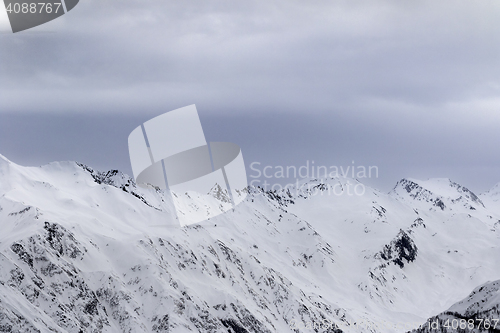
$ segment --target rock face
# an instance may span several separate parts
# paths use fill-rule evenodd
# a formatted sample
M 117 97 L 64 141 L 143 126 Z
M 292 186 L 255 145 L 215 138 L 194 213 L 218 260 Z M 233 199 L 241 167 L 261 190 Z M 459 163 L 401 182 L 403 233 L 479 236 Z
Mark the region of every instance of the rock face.
M 405 231 L 401 230 L 400 231 L 394 240 L 391 241 L 390 244 L 384 246 L 383 250 L 378 254 L 378 257 L 384 260 L 397 264 L 400 268 L 404 268 L 405 263 L 411 263 L 416 259 L 418 250 L 415 244 L 408 234 Z
M 419 185 L 408 192 L 401 182 L 390 195 L 366 187 L 362 195 L 352 195 L 349 188 L 360 183 L 344 178 L 307 180 L 299 188 L 268 192 L 250 187 L 247 199 L 233 210 L 197 225 L 179 228 L 171 201 L 165 192 L 157 189 L 144 190 L 137 187 L 132 179 L 118 171 L 98 172 L 85 165 L 70 162 L 54 163 L 38 168 L 21 167 L 0 156 L 0 311 L 0 332 L 369 332 L 404 332 L 397 324 L 411 322 L 415 328 L 437 313 L 454 312 L 453 316 L 494 316 L 498 310 L 498 282 L 485 284 L 500 277 L 500 230 L 496 227 L 500 214 L 459 185 Z M 481 285 L 466 304 L 449 307 L 465 297 L 463 290 L 471 290 Z M 224 203 L 229 197 L 215 188 L 212 197 Z M 186 201 L 183 209 L 201 209 L 199 204 Z M 438 196 L 445 205 L 444 209 L 435 204 Z

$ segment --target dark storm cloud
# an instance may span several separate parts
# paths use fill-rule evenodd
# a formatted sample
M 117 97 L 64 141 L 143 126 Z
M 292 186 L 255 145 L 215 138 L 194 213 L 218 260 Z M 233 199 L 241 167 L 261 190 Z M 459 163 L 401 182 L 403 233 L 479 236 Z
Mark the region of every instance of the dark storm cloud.
M 100 167 L 116 167 L 129 169 L 125 135 L 139 123 L 165 111 L 195 103 L 209 133 L 220 133 L 220 140 L 241 143 L 247 162 L 254 160 L 275 164 L 299 164 L 314 159 L 323 164 L 347 164 L 354 159 L 358 163 L 379 165 L 383 181 L 376 184 L 386 188 L 403 176 L 423 177 L 446 176 L 478 184 L 482 190 L 500 179 L 500 161 L 494 152 L 498 139 L 500 96 L 500 3 L 496 1 L 467 2 L 435 1 L 251 1 L 82 0 L 68 15 L 33 30 L 16 34 L 0 33 L 0 114 L 2 125 L 0 154 L 13 154 L 22 161 L 44 162 L 48 159 L 76 159 Z M 42 132 L 40 124 L 49 124 L 58 137 L 67 135 L 66 145 Z M 121 133 L 111 136 L 105 129 L 113 124 L 121 126 Z M 20 143 L 40 148 L 29 154 Z M 78 132 L 88 141 L 77 141 Z M 228 132 L 240 138 L 224 138 Z

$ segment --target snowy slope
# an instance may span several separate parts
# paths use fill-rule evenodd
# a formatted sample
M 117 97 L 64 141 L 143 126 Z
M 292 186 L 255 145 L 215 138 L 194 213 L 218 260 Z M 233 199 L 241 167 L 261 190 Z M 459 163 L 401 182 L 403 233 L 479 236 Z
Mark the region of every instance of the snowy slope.
M 500 211 L 462 186 L 447 180 L 419 181 L 402 179 L 389 195 L 367 187 L 363 195 L 353 195 L 350 189 L 359 183 L 351 179 L 308 180 L 287 192 L 264 192 L 258 188 L 250 188 L 248 198 L 234 210 L 198 225 L 179 228 L 169 194 L 156 189 L 139 189 L 128 176 L 116 171 L 102 173 L 75 162 L 54 163 L 37 168 L 19 166 L 0 156 L 0 332 L 254 332 L 405 332 L 402 322 L 414 328 L 467 296 L 475 287 L 500 278 L 500 230 L 496 223 L 500 218 Z M 200 202 L 185 202 L 184 209 L 199 209 Z M 214 191 L 214 199 L 223 202 L 225 197 Z
M 418 329 L 410 331 L 413 333 L 428 333 L 437 331 L 449 333 L 460 331 L 465 332 L 477 333 L 482 332 L 489 332 L 491 333 L 500 332 L 500 280 L 488 282 L 478 287 L 471 292 L 469 296 L 453 305 L 446 311 L 429 319 Z
M 500 183 L 499 183 L 494 186 L 488 191 L 484 193 L 483 193 L 479 196 L 489 210 L 496 213 L 500 213 Z M 496 220 L 496 227 L 500 229 L 500 220 Z

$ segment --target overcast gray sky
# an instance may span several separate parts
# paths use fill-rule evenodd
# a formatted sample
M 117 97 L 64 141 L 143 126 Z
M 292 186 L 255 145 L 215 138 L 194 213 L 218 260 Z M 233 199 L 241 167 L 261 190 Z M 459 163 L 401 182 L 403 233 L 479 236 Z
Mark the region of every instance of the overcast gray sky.
M 0 12 L 0 154 L 22 165 L 39 165 L 55 160 L 77 160 L 98 169 L 118 168 L 130 174 L 126 136 L 139 124 L 161 113 L 196 103 L 208 141 L 231 141 L 241 145 L 246 164 L 257 161 L 265 165 L 302 165 L 313 159 L 317 165 L 378 165 L 380 177 L 366 182 L 387 191 L 401 178 L 448 177 L 480 193 L 500 181 L 499 131 L 500 125 L 500 1 L 352 1 L 278 0 L 274 1 L 82 0 L 71 12 L 47 24 L 16 34 L 11 34 L 6 13 Z

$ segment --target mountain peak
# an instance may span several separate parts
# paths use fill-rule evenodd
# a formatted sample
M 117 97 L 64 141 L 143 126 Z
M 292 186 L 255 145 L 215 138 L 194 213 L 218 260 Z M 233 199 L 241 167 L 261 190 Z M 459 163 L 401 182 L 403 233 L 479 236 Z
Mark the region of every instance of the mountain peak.
M 216 183 L 209 192 L 208 195 L 210 195 L 223 202 L 231 203 L 231 199 L 227 190 L 228 189 L 222 189 L 222 187 L 217 183 Z
M 498 199 L 500 196 L 500 183 L 497 183 L 489 190 L 481 194 L 484 196 L 488 196 L 498 200 Z
M 458 203 L 462 203 L 467 209 L 475 210 L 474 204 L 484 207 L 484 205 L 477 195 L 465 187 L 447 178 L 434 178 L 423 181 L 410 178 L 404 178 L 398 182 L 390 194 L 404 200 L 407 199 L 428 202 L 444 211 L 446 207 L 451 207 Z

